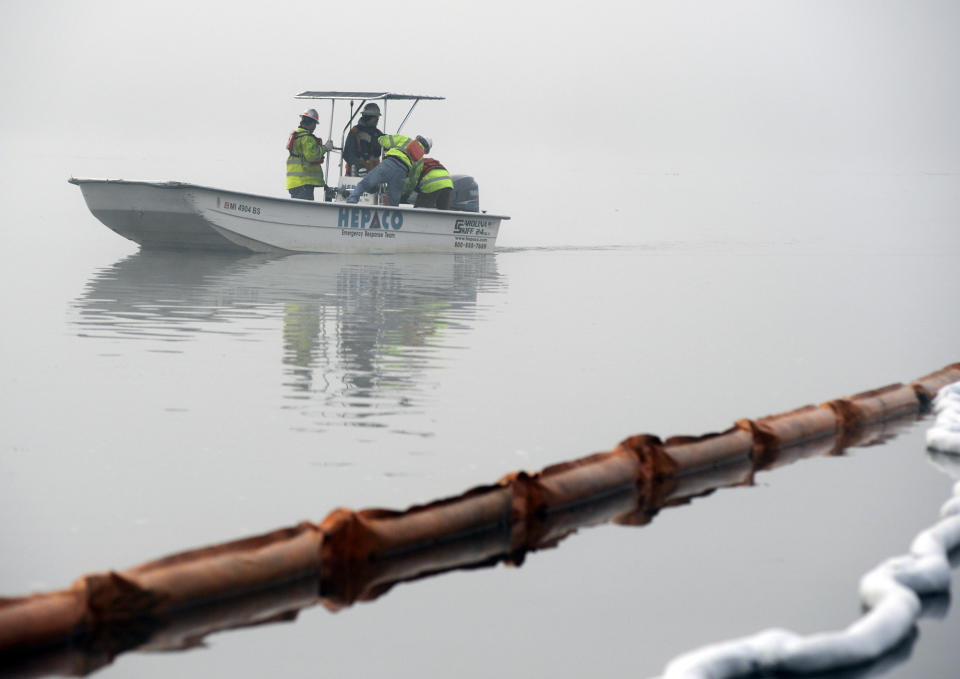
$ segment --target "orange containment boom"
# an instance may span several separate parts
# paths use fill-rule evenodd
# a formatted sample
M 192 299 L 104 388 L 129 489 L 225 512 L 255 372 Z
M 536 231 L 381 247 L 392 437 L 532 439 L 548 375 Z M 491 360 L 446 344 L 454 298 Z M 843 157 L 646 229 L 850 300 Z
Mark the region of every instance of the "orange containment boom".
M 526 552 L 554 546 L 579 528 L 610 522 L 626 525 L 647 524 L 660 509 L 687 502 L 724 486 L 751 485 L 755 471 L 774 468 L 811 455 L 837 454 L 846 447 L 870 441 L 877 427 L 889 436 L 892 420 L 915 419 L 941 387 L 960 380 L 960 363 L 955 363 L 906 385 L 898 384 L 756 420 L 740 419 L 728 431 L 696 437 L 676 436 L 663 440 L 647 433 L 627 438 L 610 451 L 551 466 L 537 473 L 515 472 L 490 485 L 404 511 L 336 509 L 318 524 L 306 522 L 267 534 L 173 555 L 125 570 L 82 576 L 67 590 L 0 600 L 0 658 L 22 676 L 37 671 L 84 674 L 110 661 L 115 654 L 133 648 L 186 648 L 213 631 L 294 618 L 300 609 L 319 603 L 333 610 L 382 595 L 395 584 L 454 569 L 522 562 Z

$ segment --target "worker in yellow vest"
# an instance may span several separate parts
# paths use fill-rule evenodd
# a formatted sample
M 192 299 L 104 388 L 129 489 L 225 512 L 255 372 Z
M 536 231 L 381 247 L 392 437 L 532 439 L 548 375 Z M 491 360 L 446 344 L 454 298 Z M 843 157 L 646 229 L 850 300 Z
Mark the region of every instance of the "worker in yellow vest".
M 314 200 L 314 187 L 324 187 L 324 182 L 322 166 L 324 154 L 333 148 L 331 140 L 324 144 L 313 133 L 319 121 L 317 111 L 311 108 L 301 113 L 300 126 L 289 136 L 287 144 L 288 155 L 286 168 L 286 187 L 292 198 L 308 200 Z
M 375 167 L 358 183 L 347 200 L 348 203 L 357 203 L 364 192 L 375 193 L 380 185 L 385 183 L 387 187 L 388 205 L 399 205 L 407 178 L 412 170 L 413 164 L 421 160 L 432 147 L 432 141 L 429 137 L 419 136 L 412 138 L 400 135 L 383 135 L 377 140 L 385 150 L 383 160 Z
M 413 207 L 449 209 L 451 201 L 454 185 L 449 172 L 439 161 L 433 158 L 425 157 L 413 165 L 404 192 L 409 193 L 416 191 L 417 196 Z

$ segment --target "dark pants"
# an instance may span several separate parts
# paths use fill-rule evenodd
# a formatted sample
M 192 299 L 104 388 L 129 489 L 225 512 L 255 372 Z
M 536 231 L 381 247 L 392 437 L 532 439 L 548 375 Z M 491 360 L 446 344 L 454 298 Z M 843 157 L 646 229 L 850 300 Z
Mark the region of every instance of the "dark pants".
M 446 187 L 430 193 L 424 193 L 418 194 L 415 202 L 414 207 L 433 208 L 444 210 L 449 209 L 451 201 L 453 189 Z
M 313 201 L 314 199 L 314 193 L 315 185 L 305 185 L 288 190 L 292 198 Z

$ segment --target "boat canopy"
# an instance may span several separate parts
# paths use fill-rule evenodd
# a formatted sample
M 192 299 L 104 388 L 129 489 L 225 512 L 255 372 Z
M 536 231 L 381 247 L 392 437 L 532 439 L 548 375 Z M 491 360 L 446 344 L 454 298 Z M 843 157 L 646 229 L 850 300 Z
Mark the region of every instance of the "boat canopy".
M 409 108 L 396 129 L 395 134 L 399 134 L 415 108 L 421 100 L 445 100 L 442 96 L 423 95 L 373 91 L 305 91 L 295 95 L 295 99 L 313 99 L 330 101 L 330 117 L 327 138 L 332 139 L 334 135 L 334 120 L 337 101 L 350 101 L 349 116 L 340 134 L 340 147 L 332 149 L 341 154 L 339 165 L 339 177 L 343 176 L 343 162 L 342 151 L 347 133 L 360 113 L 366 102 L 375 100 L 384 102 L 384 109 L 382 113 L 383 130 L 387 130 L 387 102 L 392 101 L 400 101 L 411 102 Z M 329 169 L 330 163 L 328 155 L 324 173 L 326 177 L 330 177 Z
M 295 96 L 295 98 L 304 99 L 347 100 L 365 99 L 366 100 L 442 100 L 446 97 L 425 95 L 405 94 L 386 92 L 371 92 L 367 91 L 361 92 L 321 91 L 304 91 Z

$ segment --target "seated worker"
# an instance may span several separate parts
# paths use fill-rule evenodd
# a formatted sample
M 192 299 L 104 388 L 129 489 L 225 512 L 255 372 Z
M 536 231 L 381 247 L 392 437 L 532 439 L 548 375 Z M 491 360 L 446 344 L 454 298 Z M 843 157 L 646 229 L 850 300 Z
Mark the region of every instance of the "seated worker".
M 417 195 L 414 207 L 432 208 L 445 210 L 450 208 L 451 201 L 454 185 L 449 172 L 438 160 L 426 157 L 414 164 L 408 178 L 405 193 L 416 191 Z
M 388 199 L 386 204 L 394 206 L 399 205 L 403 190 L 414 163 L 419 161 L 432 146 L 430 138 L 419 135 L 414 139 L 400 135 L 383 135 L 377 141 L 386 150 L 382 162 L 365 175 L 362 180 L 358 183 L 346 202 L 357 204 L 363 192 L 376 193 L 380 184 L 386 183 Z
M 312 135 L 319 121 L 317 111 L 311 108 L 301 113 L 300 126 L 289 137 L 287 143 L 288 157 L 286 167 L 286 187 L 292 198 L 314 201 L 314 187 L 324 186 L 322 164 L 324 153 L 332 148 L 330 141 L 321 145 L 321 139 Z
M 346 176 L 359 176 L 363 173 L 373 169 L 380 162 L 381 148 L 377 140 L 384 134 L 377 127 L 380 116 L 380 109 L 377 104 L 372 102 L 363 107 L 358 125 L 351 128 L 344 143 L 343 152 L 343 159 L 347 165 Z

